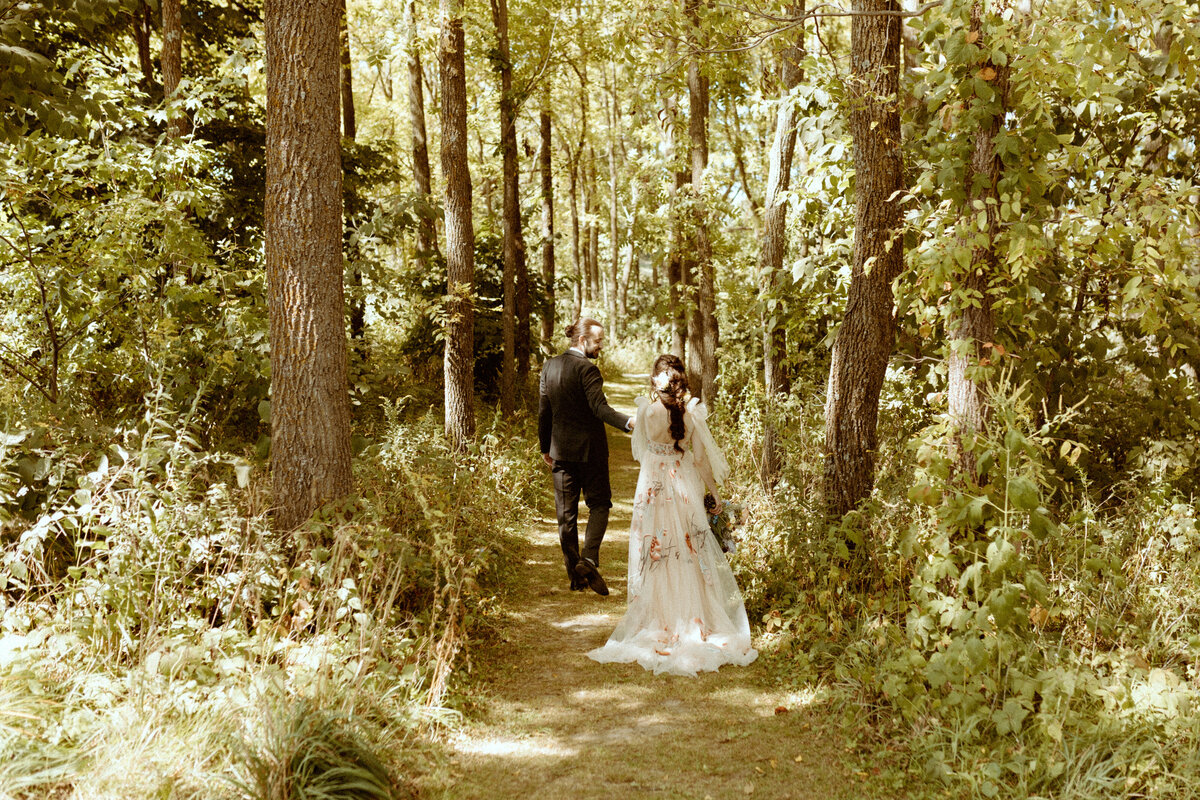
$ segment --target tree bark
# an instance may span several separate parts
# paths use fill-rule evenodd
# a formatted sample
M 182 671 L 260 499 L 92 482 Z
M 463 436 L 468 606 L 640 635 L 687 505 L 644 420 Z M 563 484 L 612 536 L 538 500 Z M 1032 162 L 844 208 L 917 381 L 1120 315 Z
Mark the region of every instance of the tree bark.
M 678 169 L 675 132 L 677 109 L 675 101 L 669 91 L 663 95 L 663 110 L 660 116 L 664 142 L 665 160 L 674 177 L 669 189 L 669 200 L 670 214 L 665 269 L 665 276 L 668 286 L 668 310 L 671 335 L 670 352 L 682 360 L 686 358 L 687 348 L 687 325 L 686 294 L 684 286 L 681 247 L 681 217 L 679 207 L 679 194 L 689 174 Z
M 893 284 L 902 267 L 901 215 L 897 197 L 903 186 L 898 88 L 900 26 L 898 0 L 856 0 L 851 25 L 850 127 L 853 139 L 856 182 L 856 228 L 851 280 L 845 315 L 833 347 L 825 411 L 826 449 L 824 491 L 826 508 L 831 517 L 841 518 L 869 495 L 873 487 L 879 397 L 895 335 Z
M 356 121 L 353 91 L 353 80 L 346 0 L 340 0 L 341 12 L 339 21 L 341 81 L 341 95 L 343 126 L 343 135 L 353 141 L 356 137 Z
M 504 19 L 504 31 L 502 51 L 502 85 L 501 106 L 502 124 L 501 128 L 505 184 L 504 188 L 505 258 L 507 264 L 510 244 L 515 258 L 514 266 L 515 318 L 514 354 L 516 362 L 516 385 L 521 388 L 523 398 L 530 370 L 530 354 L 531 310 L 526 245 L 523 233 L 519 186 L 519 161 L 516 135 L 517 105 L 512 88 L 512 68 L 509 44 L 507 16 L 507 0 L 498 0 Z
M 539 156 L 541 184 L 542 220 L 542 278 L 546 294 L 546 310 L 542 317 L 541 336 L 543 350 L 549 352 L 552 346 L 556 308 L 555 279 L 554 204 L 554 191 L 552 167 L 552 121 L 550 109 L 550 95 L 548 87 L 545 92 L 539 118 L 541 146 Z
M 153 59 L 151 53 L 150 38 L 152 29 L 151 12 L 146 0 L 140 0 L 133 13 L 134 36 L 138 53 L 139 64 L 142 75 L 139 81 L 139 86 L 145 94 L 151 95 L 155 88 Z
M 598 173 L 594 150 L 589 146 L 589 151 L 585 205 L 587 216 L 588 245 L 587 250 L 588 278 L 589 289 L 587 297 L 590 304 L 599 305 L 602 299 L 602 287 L 599 264 L 599 235 L 598 214 L 599 210 L 598 183 Z
M 408 91 L 414 183 L 418 193 L 422 199 L 416 233 L 416 247 L 418 259 L 428 266 L 438 251 L 435 215 L 433 209 L 431 171 L 427 141 L 423 86 L 423 70 L 416 38 L 416 0 L 409 0 L 406 6 L 405 21 L 407 27 Z
M 444 363 L 445 391 L 445 430 L 454 447 L 463 451 L 475 435 L 473 379 L 474 363 L 474 235 L 472 213 L 472 186 L 468 167 L 467 104 L 462 0 L 440 0 L 439 66 L 442 98 L 442 135 L 441 156 L 446 185 L 445 209 L 447 281 L 447 320 Z
M 693 254 L 698 293 L 696 310 L 695 337 L 690 343 L 689 365 L 694 364 L 696 374 L 700 379 L 700 393 L 704 401 L 711 405 L 715 397 L 717 369 L 716 353 L 719 341 L 715 304 L 715 277 L 708 228 L 708 215 L 704 194 L 704 177 L 708 159 L 707 123 L 709 106 L 709 79 L 701 72 L 699 58 L 694 58 L 688 67 L 690 156 L 694 222 L 693 241 Z M 699 0 L 685 0 L 685 10 L 698 31 L 700 27 L 698 15 Z M 694 360 L 690 354 L 697 353 Z M 693 383 L 693 392 L 698 387 Z
M 609 206 L 610 252 L 606 297 L 606 307 L 612 339 L 619 342 L 622 335 L 623 321 L 618 315 L 618 285 L 619 243 L 618 198 L 617 185 L 618 181 L 616 152 L 617 148 L 616 129 L 619 118 L 615 64 L 610 63 L 612 70 L 612 80 L 608 87 L 611 97 L 611 102 L 608 106 L 608 154 L 610 201 Z
M 779 400 L 791 389 L 783 367 L 786 351 L 786 337 L 778 294 L 787 246 L 786 226 L 787 202 L 783 196 L 789 189 L 796 138 L 796 121 L 795 106 L 791 96 L 793 89 L 805 79 L 801 65 L 805 55 L 804 30 L 802 26 L 797 31 L 795 38 L 780 54 L 781 100 L 777 114 L 775 134 L 769 157 L 760 260 L 760 290 L 763 300 L 763 354 L 765 401 L 763 448 L 760 476 L 765 486 L 775 487 L 783 463 L 777 443 L 777 412 Z M 788 8 L 789 17 L 800 18 L 805 14 L 805 0 L 800 0 Z
M 989 81 L 996 94 L 991 104 L 976 98 L 973 110 L 978 112 L 979 127 L 973 132 L 971 159 L 965 171 L 964 228 L 978 231 L 977 216 L 984 215 L 982 229 L 987 243 L 972 248 L 970 266 L 962 281 L 962 289 L 973 302 L 963 304 L 955 313 L 951 326 L 948 363 L 948 411 L 953 427 L 952 448 L 959 474 L 971 483 L 978 482 L 975 458 L 967 449 L 965 439 L 985 429 L 988 413 L 984 384 L 974 373 L 988 356 L 983 346 L 994 342 L 995 328 L 990 287 L 998 265 L 997 242 L 1000 221 L 998 188 L 1003 165 L 994 145 L 1006 112 L 1010 66 L 995 64 L 990 57 L 983 59 L 976 74 L 993 76 Z M 988 42 L 984 31 L 982 3 L 976 0 L 972 8 L 970 30 L 976 34 L 979 47 L 987 53 Z
M 338 0 L 313 0 L 303 4 L 266 0 L 264 10 L 266 84 L 266 193 L 264 227 L 270 325 L 272 424 L 271 462 L 276 530 L 291 531 L 304 522 L 321 503 L 347 495 L 352 487 L 342 251 L 342 174 L 338 103 Z
M 578 176 L 579 168 L 577 151 L 570 159 L 568 175 L 569 179 L 569 206 L 571 219 L 570 238 L 574 283 L 573 290 L 573 305 L 571 319 L 578 319 L 581 313 L 585 289 L 580 238 L 580 224 L 578 198 Z
M 352 68 L 348 24 L 348 16 L 345 0 L 340 0 L 339 27 L 340 57 L 340 89 L 343 136 L 352 141 L 356 138 L 356 119 L 353 92 Z M 365 298 L 363 292 L 363 276 L 358 264 L 356 248 L 347 246 L 351 264 L 350 280 L 351 284 L 349 321 L 351 339 L 361 345 L 365 332 Z M 358 350 L 359 355 L 365 355 L 365 350 Z
M 503 233 L 502 306 L 501 325 L 502 337 L 500 399 L 500 414 L 506 419 L 511 418 L 515 407 L 516 357 L 516 275 L 520 232 L 518 174 L 512 89 L 512 79 L 508 35 L 507 0 L 491 0 L 491 9 L 497 40 L 497 57 L 501 84 L 500 101 L 500 140 L 502 156 L 503 210 Z
M 161 69 L 163 77 L 164 94 L 169 108 L 167 127 L 168 139 L 177 139 L 187 134 L 188 118 L 182 106 L 171 110 L 170 104 L 181 101 L 177 94 L 182 77 L 182 31 L 181 0 L 162 0 L 162 32 L 163 42 L 161 54 Z
M 623 320 L 627 318 L 628 310 L 628 296 L 631 283 L 637 280 L 638 262 L 638 254 L 635 244 L 635 231 L 638 219 L 638 189 L 636 184 L 631 184 L 630 205 L 630 220 L 626 237 L 629 246 L 628 255 L 623 268 L 618 287 L 617 310 L 618 317 Z

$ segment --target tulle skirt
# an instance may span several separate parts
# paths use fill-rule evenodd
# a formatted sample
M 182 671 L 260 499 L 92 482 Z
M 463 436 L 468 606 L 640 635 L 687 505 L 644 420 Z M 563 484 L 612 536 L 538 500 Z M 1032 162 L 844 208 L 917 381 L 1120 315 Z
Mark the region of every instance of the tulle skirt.
M 747 665 L 756 658 L 743 601 L 727 559 L 709 529 L 703 504 L 704 486 L 690 451 L 680 454 L 670 445 L 650 442 L 641 466 L 630 531 L 627 611 L 604 646 L 586 654 L 598 662 L 638 663 L 652 672 L 694 676 L 701 671 L 714 671 L 726 664 Z

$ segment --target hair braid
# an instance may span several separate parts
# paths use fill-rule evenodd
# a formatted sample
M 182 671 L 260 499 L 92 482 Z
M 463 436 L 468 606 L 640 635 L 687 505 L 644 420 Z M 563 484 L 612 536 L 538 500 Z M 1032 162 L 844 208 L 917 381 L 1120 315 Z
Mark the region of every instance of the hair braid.
M 689 387 L 683 363 L 678 357 L 670 354 L 659 355 L 654 362 L 651 379 L 652 385 L 669 416 L 669 431 L 674 441 L 675 450 L 683 452 L 680 442 L 686 434 L 686 428 L 684 422 L 684 414 Z

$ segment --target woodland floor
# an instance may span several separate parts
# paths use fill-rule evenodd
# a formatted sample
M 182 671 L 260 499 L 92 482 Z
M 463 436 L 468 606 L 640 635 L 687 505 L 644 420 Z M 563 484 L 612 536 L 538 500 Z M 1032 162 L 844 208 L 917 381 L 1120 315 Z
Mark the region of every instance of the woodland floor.
M 474 646 L 472 659 L 480 688 L 474 709 L 447 743 L 450 753 L 443 796 L 447 798 L 574 798 L 821 798 L 830 800 L 895 796 L 874 783 L 842 726 L 842 715 L 819 689 L 780 689 L 763 657 L 747 668 L 729 667 L 697 677 L 656 676 L 637 665 L 595 664 L 584 653 L 603 644 L 624 611 L 628 531 L 637 472 L 627 437 L 612 430 L 610 437 L 614 505 L 599 564 L 611 590 L 608 597 L 568 590 L 552 510 L 529 535 L 528 560 L 518 570 L 506 617 L 497 635 Z M 646 376 L 626 376 L 605 384 L 611 405 L 628 412 Z M 546 475 L 547 507 L 552 488 Z

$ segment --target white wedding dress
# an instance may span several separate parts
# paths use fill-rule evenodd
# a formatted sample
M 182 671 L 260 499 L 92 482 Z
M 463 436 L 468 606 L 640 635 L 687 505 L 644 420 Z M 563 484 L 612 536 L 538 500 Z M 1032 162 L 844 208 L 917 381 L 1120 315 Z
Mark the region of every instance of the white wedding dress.
M 747 665 L 755 659 L 745 607 L 729 563 L 710 530 L 703 502 L 706 488 L 696 463 L 707 464 L 717 483 L 722 483 L 729 467 L 706 426 L 707 410 L 693 400 L 685 413 L 685 438 L 679 442 L 685 452 L 676 451 L 674 443 L 649 440 L 646 423 L 650 402 L 640 397 L 632 441 L 633 457 L 641 463 L 630 530 L 626 613 L 604 646 L 586 654 L 598 662 L 636 663 L 653 672 L 692 676 L 701 671 L 714 671 L 726 664 Z

